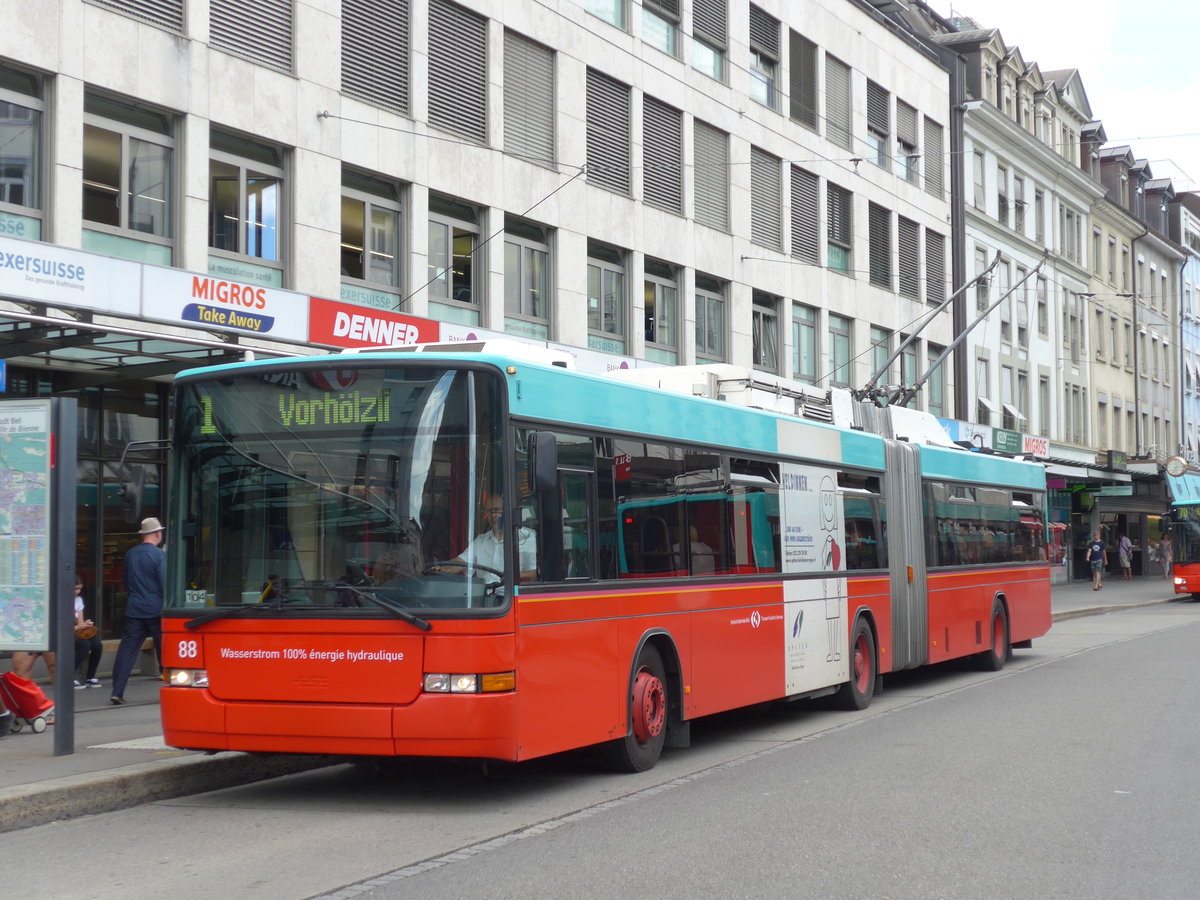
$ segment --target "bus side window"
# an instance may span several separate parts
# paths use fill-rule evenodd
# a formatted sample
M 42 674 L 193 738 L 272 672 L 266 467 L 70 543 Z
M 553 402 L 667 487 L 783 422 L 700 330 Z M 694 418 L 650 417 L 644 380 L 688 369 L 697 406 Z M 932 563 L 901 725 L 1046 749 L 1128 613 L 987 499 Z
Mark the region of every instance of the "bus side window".
M 565 579 L 588 578 L 592 575 L 589 504 L 589 473 L 560 471 L 559 475 L 563 517 L 563 575 Z

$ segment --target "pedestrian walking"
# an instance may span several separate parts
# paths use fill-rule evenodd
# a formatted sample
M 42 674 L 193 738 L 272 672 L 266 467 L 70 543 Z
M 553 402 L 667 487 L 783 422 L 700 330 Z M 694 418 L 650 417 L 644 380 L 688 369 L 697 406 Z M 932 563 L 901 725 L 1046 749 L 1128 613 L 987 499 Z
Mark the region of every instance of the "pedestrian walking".
M 124 562 L 124 577 L 127 594 L 124 629 L 114 663 L 111 703 L 117 705 L 125 704 L 124 691 L 141 647 L 148 636 L 152 639 L 157 660 L 161 668 L 161 616 L 165 587 L 165 553 L 161 547 L 164 529 L 158 518 L 150 517 L 142 520 L 140 533 L 142 540 L 127 553 Z
M 1092 535 L 1092 539 L 1087 546 L 1087 560 L 1090 566 L 1093 577 L 1093 591 L 1099 591 L 1103 588 L 1102 578 L 1104 569 L 1107 565 L 1107 551 L 1106 546 L 1102 540 L 1100 530 L 1095 530 Z
M 1122 534 L 1118 544 L 1118 554 L 1123 580 L 1132 580 L 1131 568 L 1132 564 L 1133 545 L 1127 534 Z
M 1164 533 L 1161 539 L 1159 549 L 1159 553 L 1162 570 L 1162 578 L 1170 580 L 1173 574 L 1173 544 L 1169 533 Z

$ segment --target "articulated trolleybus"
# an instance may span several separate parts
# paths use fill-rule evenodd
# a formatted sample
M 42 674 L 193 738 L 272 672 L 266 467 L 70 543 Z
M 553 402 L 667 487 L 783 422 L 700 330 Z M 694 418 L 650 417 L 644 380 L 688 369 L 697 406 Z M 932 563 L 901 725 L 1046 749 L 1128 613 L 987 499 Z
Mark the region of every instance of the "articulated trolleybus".
M 367 352 L 242 363 L 187 372 L 177 379 L 167 608 L 163 616 L 165 680 L 161 704 L 166 742 L 178 748 L 378 756 L 448 756 L 516 761 L 601 744 L 615 767 L 635 771 L 653 767 L 664 746 L 686 747 L 693 718 L 767 701 L 832 695 L 849 709 L 866 707 L 882 674 L 966 656 L 994 669 L 1051 627 L 1042 468 L 1034 463 L 924 442 L 931 418 L 782 387 L 755 394 L 749 372 L 653 369 L 661 386 L 583 374 L 476 344 L 457 350 Z M 873 412 L 882 425 L 836 421 Z M 765 396 L 786 409 L 749 408 Z M 707 378 L 714 399 L 692 395 Z

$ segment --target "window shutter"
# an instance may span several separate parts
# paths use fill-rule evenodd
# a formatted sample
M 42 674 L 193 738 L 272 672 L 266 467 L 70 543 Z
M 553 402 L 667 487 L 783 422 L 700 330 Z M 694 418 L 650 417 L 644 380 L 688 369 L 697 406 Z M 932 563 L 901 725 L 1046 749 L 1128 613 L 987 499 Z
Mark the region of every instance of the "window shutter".
M 665 18 L 678 22 L 680 10 L 679 9 L 679 0 L 643 0 L 643 5 L 665 14 Z
M 850 192 L 831 183 L 827 183 L 827 229 L 829 239 L 847 245 L 851 244 L 852 214 L 852 196 Z
M 832 56 L 826 55 L 826 137 L 832 142 L 848 150 L 852 150 L 851 131 L 850 68 Z
M 724 49 L 727 43 L 727 17 L 725 0 L 695 0 L 693 7 L 693 35 L 719 48 Z
M 751 147 L 751 237 L 754 242 L 773 249 L 782 250 L 782 199 L 781 160 L 756 147 Z
M 342 0 L 342 91 L 350 96 L 403 113 L 409 111 L 409 15 L 408 0 Z
M 775 60 L 780 59 L 779 46 L 779 23 L 776 19 L 752 4 L 749 8 L 749 40 L 752 47 L 765 53 Z
M 791 200 L 792 254 L 799 258 L 812 263 L 819 263 L 819 181 L 817 176 L 794 166 L 791 169 Z
M 445 0 L 431 0 L 429 7 L 429 122 L 434 126 L 482 143 L 487 141 L 487 20 Z
M 511 31 L 506 31 L 504 50 L 504 139 L 506 151 L 543 165 L 552 166 L 555 159 L 555 57 L 554 52 Z
M 916 300 L 920 298 L 919 268 L 920 260 L 920 229 L 916 222 L 900 217 L 898 221 L 898 290 L 901 295 Z
M 925 188 L 927 192 L 939 197 L 944 195 L 943 168 L 943 129 L 941 125 L 926 117 L 924 121 L 924 140 L 922 150 L 924 165 Z
M 728 231 L 729 206 L 728 135 L 697 120 L 694 128 L 695 178 L 694 196 L 695 204 L 695 218 L 697 222 L 722 230 Z
M 682 112 L 648 96 L 643 97 L 643 193 L 646 202 L 674 213 L 683 215 Z
M 817 45 L 795 31 L 790 31 L 790 112 L 791 118 L 813 128 L 817 126 Z
M 890 134 L 889 92 L 874 82 L 867 81 L 867 119 L 869 127 L 882 134 Z
M 630 191 L 630 88 L 592 69 L 587 69 L 586 110 L 588 180 L 627 195 Z
M 898 140 L 911 147 L 915 148 L 918 143 L 917 110 L 902 101 L 897 100 L 896 111 L 897 127 L 896 131 Z
M 869 277 L 872 284 L 887 288 L 891 288 L 890 225 L 890 211 L 871 202 L 869 206 L 868 228 L 869 232 Z
M 138 20 L 179 34 L 183 33 L 183 0 L 86 0 L 94 5 L 108 8 Z
M 260 0 L 251 8 L 242 0 L 210 0 L 210 42 L 215 48 L 251 59 L 258 64 L 288 72 L 292 70 L 293 19 L 293 0 Z
M 925 239 L 926 279 L 926 302 L 933 304 L 939 304 L 945 300 L 945 245 L 944 236 L 940 234 L 927 229 Z

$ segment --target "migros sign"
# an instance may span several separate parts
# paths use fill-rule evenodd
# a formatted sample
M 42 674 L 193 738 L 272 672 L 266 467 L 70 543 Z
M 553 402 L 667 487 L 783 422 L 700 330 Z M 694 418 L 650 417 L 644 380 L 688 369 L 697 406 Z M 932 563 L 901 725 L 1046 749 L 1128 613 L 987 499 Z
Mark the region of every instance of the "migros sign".
M 235 282 L 213 279 L 205 276 L 193 275 L 191 295 L 198 300 L 211 301 L 253 309 L 265 309 L 267 302 L 265 288 L 239 284 Z

